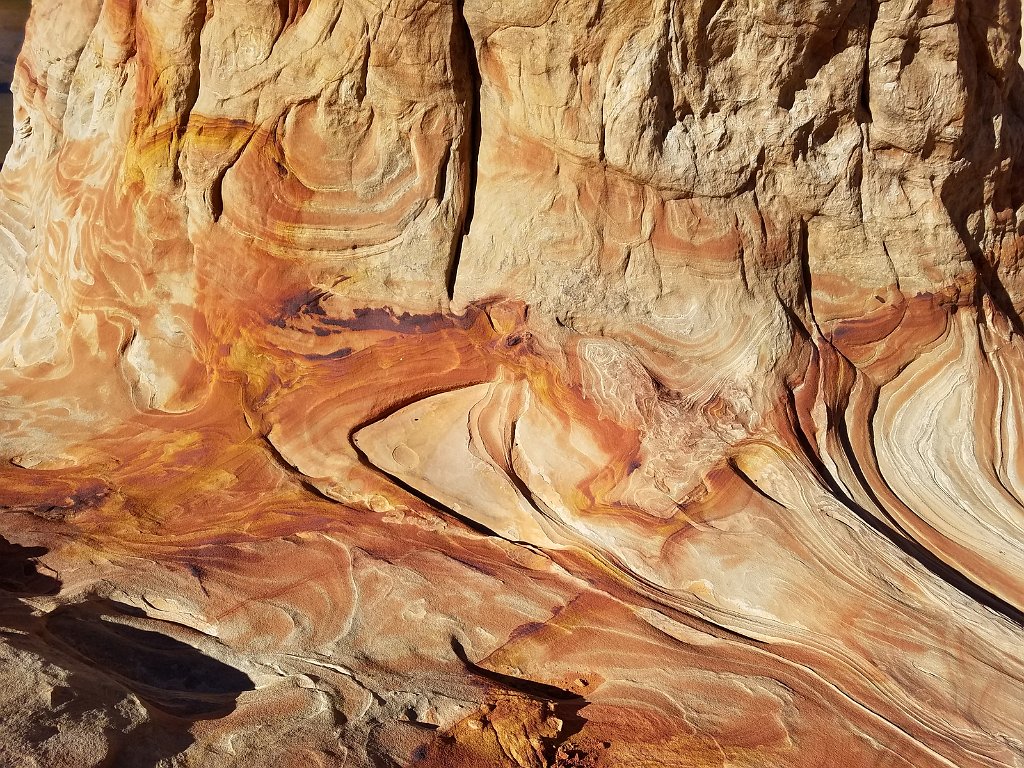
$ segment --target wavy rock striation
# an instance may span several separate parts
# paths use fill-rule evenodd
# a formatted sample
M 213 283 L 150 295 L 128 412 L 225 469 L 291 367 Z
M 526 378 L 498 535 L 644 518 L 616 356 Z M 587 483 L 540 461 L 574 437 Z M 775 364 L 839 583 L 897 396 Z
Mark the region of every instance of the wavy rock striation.
M 1024 77 L 1018 0 L 821 0 L 775 3 L 693 0 L 519 0 L 505 3 L 350 0 L 35 0 L 15 78 L 15 141 L 0 176 L 0 555 L 0 763 L 22 766 L 507 766 L 511 768 L 1024 766 Z

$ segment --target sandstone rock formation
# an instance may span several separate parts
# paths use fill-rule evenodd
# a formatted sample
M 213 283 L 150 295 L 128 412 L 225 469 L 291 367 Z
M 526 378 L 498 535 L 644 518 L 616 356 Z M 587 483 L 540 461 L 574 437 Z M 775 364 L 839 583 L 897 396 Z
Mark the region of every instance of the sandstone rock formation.
M 25 27 L 31 4 L 29 0 L 8 0 L 0 4 L 0 155 L 6 155 L 13 142 L 13 97 L 11 91 L 11 84 L 18 54 L 21 48 Z
M 1024 766 L 1024 81 L 1019 0 L 512 0 L 75 0 L 35 0 L 15 80 L 15 142 L 0 174 L 0 642 L 0 764 L 16 766 L 505 766 L 522 768 Z

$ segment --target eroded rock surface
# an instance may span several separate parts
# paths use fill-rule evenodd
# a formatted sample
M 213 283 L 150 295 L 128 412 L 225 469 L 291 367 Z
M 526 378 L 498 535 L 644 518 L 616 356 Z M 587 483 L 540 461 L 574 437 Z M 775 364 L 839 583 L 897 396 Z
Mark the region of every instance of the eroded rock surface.
M 637 1 L 35 0 L 15 79 L 15 141 L 0 176 L 0 620 L 0 762 L 21 766 L 504 766 L 524 768 L 683 766 L 1024 766 L 1024 275 L 1024 80 L 1018 0 Z

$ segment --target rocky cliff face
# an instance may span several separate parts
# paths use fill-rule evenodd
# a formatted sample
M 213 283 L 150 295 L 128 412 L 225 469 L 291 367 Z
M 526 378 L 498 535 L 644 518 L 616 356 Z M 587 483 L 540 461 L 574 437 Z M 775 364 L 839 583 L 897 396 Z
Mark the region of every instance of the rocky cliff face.
M 17 57 L 22 45 L 25 27 L 31 4 L 29 0 L 7 0 L 0 4 L 0 154 L 5 155 L 13 143 L 13 102 L 11 87 Z
M 1024 85 L 1018 0 L 819 0 L 775 3 L 697 0 L 338 1 L 322 0 L 35 0 L 14 84 L 16 137 L 0 178 L 0 523 L 3 535 L 0 762 L 22 766 L 808 766 L 1024 766 L 1024 638 Z

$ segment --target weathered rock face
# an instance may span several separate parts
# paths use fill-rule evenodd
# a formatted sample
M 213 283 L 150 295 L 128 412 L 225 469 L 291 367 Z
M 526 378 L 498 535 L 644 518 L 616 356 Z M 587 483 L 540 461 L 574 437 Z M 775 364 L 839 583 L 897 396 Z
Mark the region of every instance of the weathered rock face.
M 11 85 L 17 57 L 22 45 L 25 27 L 31 4 L 29 0 L 8 0 L 0 4 L 0 152 L 5 156 L 13 141 L 13 99 L 11 91 Z
M 35 0 L 15 81 L 16 138 L 0 179 L 0 498 L 3 541 L 0 581 L 0 762 L 13 765 L 364 766 L 1024 766 L 1024 452 L 1024 86 L 1018 0 L 743 2 L 600 0 L 441 3 L 307 0 Z

